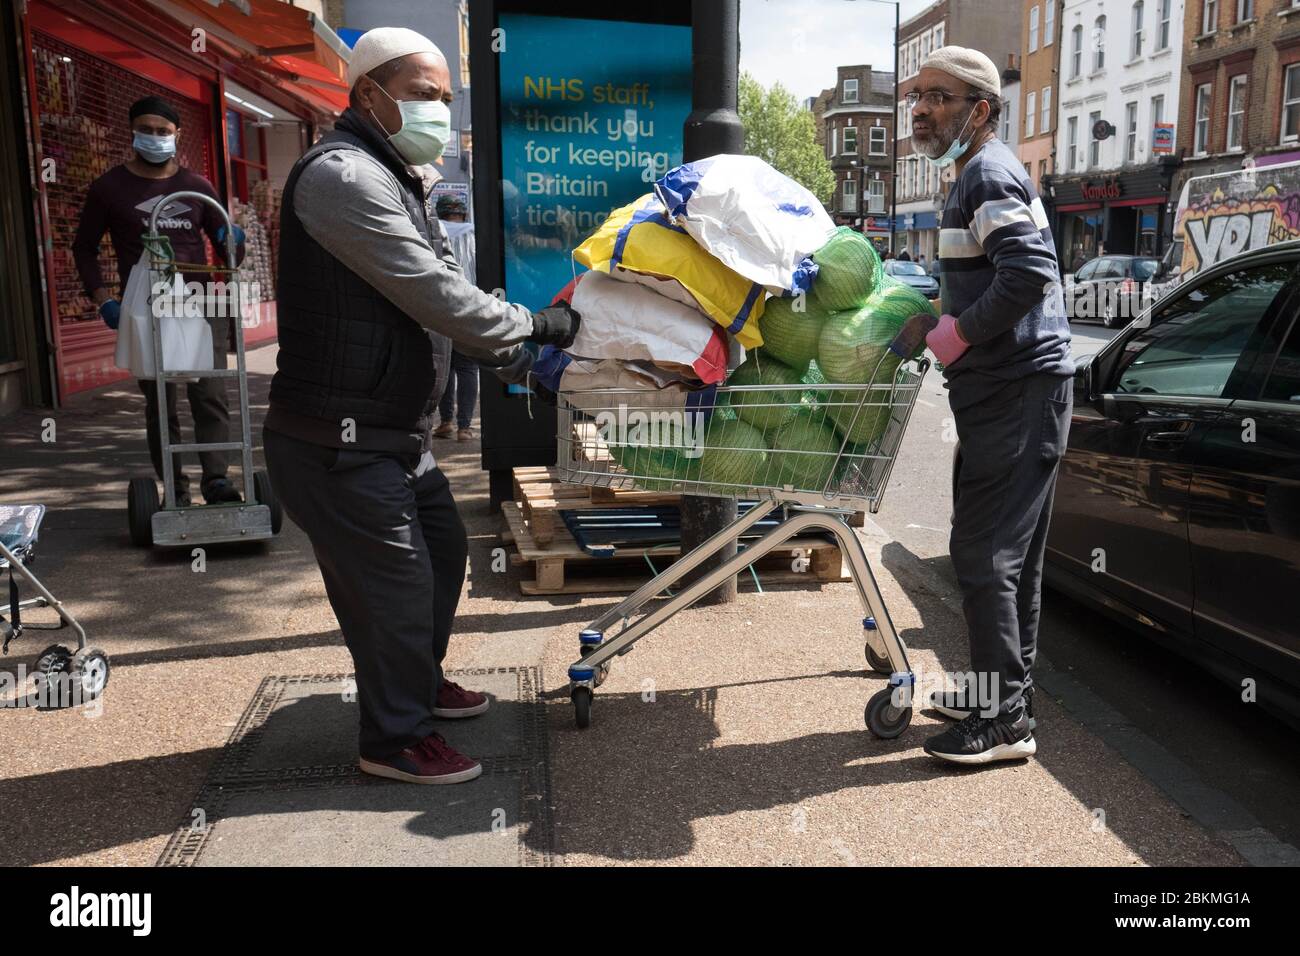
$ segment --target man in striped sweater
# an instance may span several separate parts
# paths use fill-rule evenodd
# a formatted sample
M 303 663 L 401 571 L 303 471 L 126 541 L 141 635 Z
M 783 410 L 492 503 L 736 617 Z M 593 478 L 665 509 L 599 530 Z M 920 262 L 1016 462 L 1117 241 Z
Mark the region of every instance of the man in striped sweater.
M 956 482 L 950 551 L 962 593 L 974 681 L 932 695 L 931 705 L 960 722 L 925 743 L 928 754 L 956 763 L 984 763 L 1033 755 L 1031 670 L 1036 650 L 1043 558 L 1058 464 L 1065 448 L 1071 412 L 1073 363 L 1054 244 L 1041 202 L 1015 154 L 995 136 L 1001 108 L 999 72 L 990 59 L 978 51 L 948 45 L 929 55 L 906 98 L 912 111 L 914 146 L 934 163 L 955 173 L 939 226 L 943 316 L 927 342 L 943 365 L 961 450 L 961 465 Z

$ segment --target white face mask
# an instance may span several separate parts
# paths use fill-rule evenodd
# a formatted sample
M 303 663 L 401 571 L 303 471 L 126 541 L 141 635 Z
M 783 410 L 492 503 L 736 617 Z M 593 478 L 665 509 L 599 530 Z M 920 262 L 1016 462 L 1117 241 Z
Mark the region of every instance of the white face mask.
M 407 163 L 414 166 L 426 165 L 440 158 L 451 135 L 450 120 L 450 109 L 443 101 L 407 100 L 397 101 L 381 86 L 375 85 L 399 107 L 403 126 L 396 133 L 388 134 L 388 140 Z M 379 122 L 372 109 L 371 115 Z M 381 130 L 387 131 L 380 122 Z
M 948 148 L 941 156 L 933 158 L 926 157 L 939 169 L 944 169 L 954 164 L 968 149 L 974 137 L 964 143 L 961 142 L 961 138 L 973 116 L 974 110 L 972 109 L 961 129 Z
M 175 154 L 175 136 L 170 134 L 160 136 L 134 131 L 132 147 L 143 160 L 153 165 L 162 165 L 171 159 Z

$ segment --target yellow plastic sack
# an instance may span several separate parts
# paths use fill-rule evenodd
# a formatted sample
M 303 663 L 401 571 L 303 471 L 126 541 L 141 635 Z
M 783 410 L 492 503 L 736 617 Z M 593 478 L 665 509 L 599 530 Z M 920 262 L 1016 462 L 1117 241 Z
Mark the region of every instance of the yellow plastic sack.
M 762 315 L 766 293 L 762 286 L 739 275 L 698 245 L 682 228 L 671 223 L 656 196 L 649 194 L 615 211 L 572 253 L 577 261 L 590 269 L 647 286 L 668 297 L 696 307 L 737 339 L 744 348 L 755 348 L 763 343 L 757 322 Z

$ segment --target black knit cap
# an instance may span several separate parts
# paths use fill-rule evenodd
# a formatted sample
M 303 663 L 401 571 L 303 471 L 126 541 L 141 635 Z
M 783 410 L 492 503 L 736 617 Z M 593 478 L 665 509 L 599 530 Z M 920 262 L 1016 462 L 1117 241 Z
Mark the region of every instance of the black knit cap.
M 158 96 L 148 96 L 138 100 L 130 106 L 129 117 L 131 121 L 142 115 L 154 115 L 161 116 L 170 121 L 179 128 L 181 124 L 179 115 L 175 109 L 169 102 Z
M 459 196 L 452 194 L 444 194 L 436 200 L 435 213 L 440 216 L 457 213 L 467 213 L 466 203 Z

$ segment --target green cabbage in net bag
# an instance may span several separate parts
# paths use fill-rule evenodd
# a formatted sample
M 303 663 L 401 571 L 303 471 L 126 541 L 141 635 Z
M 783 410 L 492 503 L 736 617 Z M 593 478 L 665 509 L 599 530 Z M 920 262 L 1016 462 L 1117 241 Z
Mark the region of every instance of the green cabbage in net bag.
M 821 328 L 829 313 L 808 294 L 801 297 L 770 297 L 759 320 L 759 329 L 762 335 L 765 351 L 801 374 L 816 357 Z M 803 311 L 797 310 L 801 304 Z
M 813 284 L 813 294 L 819 304 L 827 311 L 835 312 L 862 307 L 884 279 L 881 261 L 870 240 L 849 227 L 840 227 L 824 245 L 811 256 L 819 269 Z
M 699 462 L 699 479 L 716 486 L 720 493 L 733 494 L 738 490 L 735 486 L 765 485 L 769 469 L 768 443 L 759 429 L 743 420 L 726 418 L 715 414 L 711 419 L 705 435 L 705 451 Z
M 787 387 L 761 391 L 728 393 L 730 406 L 741 419 L 766 433 L 789 421 L 798 410 L 802 395 L 801 390 Z M 747 386 L 765 385 L 776 386 L 798 386 L 802 384 L 803 371 L 797 371 L 777 360 L 765 348 L 752 353 L 744 364 L 729 376 L 726 385 Z
M 837 457 L 843 441 L 831 425 L 823 420 L 819 413 L 805 409 L 771 435 L 771 471 L 774 480 L 770 483 L 780 487 L 789 485 L 798 490 L 820 492 L 835 470 Z
M 648 491 L 667 491 L 676 490 L 673 483 L 685 479 L 692 480 L 699 479 L 699 457 L 692 458 L 678 449 L 651 446 L 612 445 L 610 450 L 613 457 L 630 475 L 635 476 L 638 488 Z

